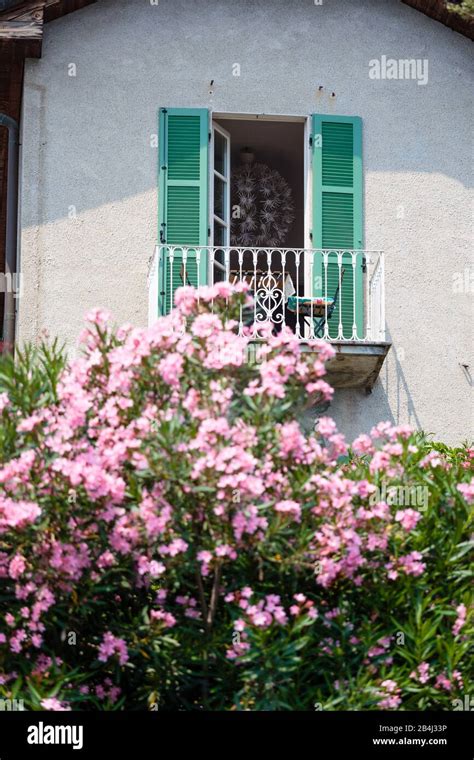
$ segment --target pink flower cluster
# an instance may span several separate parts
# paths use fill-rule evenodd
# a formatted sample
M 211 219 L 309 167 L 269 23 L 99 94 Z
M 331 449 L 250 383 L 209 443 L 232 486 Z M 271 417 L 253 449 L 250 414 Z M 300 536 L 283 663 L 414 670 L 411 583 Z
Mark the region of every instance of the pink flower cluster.
M 13 529 L 25 527 L 28 523 L 32 523 L 38 518 L 41 513 L 40 507 L 35 503 L 23 500 L 15 501 L 8 497 L 0 497 L 0 534 L 4 533 L 9 529 Z
M 47 637 L 48 611 L 56 604 L 76 611 L 91 602 L 111 601 L 120 614 L 126 593 L 145 595 L 152 635 L 196 621 L 202 627 L 207 614 L 201 596 L 222 595 L 230 574 L 238 571 L 240 559 L 268 557 L 268 548 L 281 541 L 272 561 L 309 569 L 321 588 L 422 575 L 427 551 L 415 543 L 422 514 L 414 509 L 398 509 L 375 495 L 383 482 L 410 480 L 403 464 L 408 454 L 417 457 L 417 448 L 409 445 L 410 428 L 383 423 L 353 441 L 352 452 L 371 461 L 360 478 L 357 462 L 348 462 L 349 446 L 330 417 L 320 417 L 315 431 L 306 435 L 290 411 L 303 398 L 313 403 L 331 398 L 332 390 L 324 381 L 325 363 L 335 353 L 331 346 L 317 340 L 306 352 L 288 329 L 272 336 L 270 329 L 254 365 L 247 362 L 248 334 L 236 335 L 236 323 L 219 308 L 218 300 L 230 302 L 236 293 L 243 303 L 246 289 L 220 282 L 211 288 L 177 290 L 176 309 L 146 330 L 125 326 L 114 333 L 105 310 L 94 310 L 83 336 L 83 353 L 69 364 L 59 380 L 56 401 L 23 415 L 4 394 L 0 394 L 1 419 L 12 417 L 18 452 L 0 465 L 0 576 L 12 600 L 0 638 L 1 654 L 13 658 L 14 665 L 2 677 L 7 683 L 16 671 L 15 656 L 30 661 L 32 673 L 41 674 L 53 669 L 40 650 Z M 285 607 L 277 593 L 260 598 L 248 586 L 225 597 L 240 610 L 233 632 L 240 635 L 228 656 L 235 659 L 248 649 L 248 631 L 288 625 L 304 616 L 316 620 L 315 604 L 301 592 Z M 95 666 L 115 658 L 124 666 L 135 650 L 128 637 L 113 620 L 103 625 L 88 649 Z M 424 457 L 426 475 L 447 465 L 442 455 Z M 369 660 L 389 653 L 383 636 L 368 655 Z M 473 482 L 459 485 L 457 490 L 469 502 L 473 495 Z M 452 631 L 457 636 L 466 622 L 462 604 Z M 180 582 L 179 572 L 192 568 L 193 588 Z M 323 643 L 329 653 L 337 644 L 336 635 Z M 396 693 L 386 685 L 383 699 L 396 700 Z M 102 682 L 103 694 L 117 699 Z
M 474 503 L 474 476 L 469 483 L 461 483 L 457 485 L 457 490 L 461 493 L 468 504 Z
M 378 639 L 375 645 L 369 648 L 367 654 L 368 660 L 367 658 L 366 663 L 368 663 L 370 659 L 376 658 L 383 657 L 384 664 L 389 665 L 393 661 L 393 657 L 387 656 L 392 642 L 392 637 L 388 636 L 383 636 Z
M 462 675 L 459 670 L 454 670 L 450 678 L 445 671 L 437 675 L 435 681 L 434 688 L 441 689 L 445 691 L 450 692 L 455 688 L 463 688 L 463 682 Z
M 410 678 L 418 681 L 422 684 L 426 684 L 429 680 L 431 676 L 430 675 L 430 666 L 428 662 L 423 662 L 418 665 L 416 669 L 410 673 Z
M 454 636 L 457 636 L 466 623 L 467 612 L 467 608 L 465 604 L 461 603 L 456 608 L 457 617 L 454 624 L 452 628 L 452 632 Z
M 381 689 L 378 694 L 378 707 L 381 709 L 397 709 L 402 701 L 400 694 L 401 690 L 398 685 L 394 680 L 388 679 L 381 682 Z
M 412 509 L 398 510 L 395 515 L 395 520 L 400 523 L 404 530 L 408 532 L 414 529 L 422 516 L 420 512 Z
M 428 662 L 423 662 L 418 665 L 416 669 L 410 673 L 410 678 L 411 678 L 423 685 L 428 684 L 431 679 L 435 677 L 434 688 L 450 692 L 455 688 L 463 688 L 463 680 L 461 672 L 458 669 L 453 671 L 450 678 L 445 671 L 444 671 L 434 676 L 432 672 L 432 668 Z
M 54 697 L 45 698 L 41 701 L 41 705 L 44 710 L 51 711 L 70 711 L 72 708 L 63 701 L 61 701 Z
M 99 647 L 99 652 L 98 659 L 103 662 L 107 662 L 107 660 L 116 655 L 118 656 L 119 665 L 123 665 L 128 661 L 129 657 L 126 643 L 123 639 L 116 637 L 109 631 L 103 634 L 103 639 Z
M 407 575 L 419 576 L 423 573 L 426 567 L 425 563 L 422 562 L 422 554 L 418 551 L 413 551 L 406 555 L 390 561 L 386 566 L 387 571 L 387 577 L 391 580 L 396 580 L 401 572 Z
M 281 602 L 281 597 L 276 594 L 269 594 L 257 601 L 251 602 L 256 593 L 249 587 L 245 587 L 238 591 L 227 593 L 224 598 L 225 602 L 237 605 L 240 615 L 234 622 L 234 634 L 232 646 L 226 653 L 228 659 L 234 660 L 247 652 L 251 646 L 248 640 L 248 631 L 253 627 L 257 629 L 267 629 L 276 624 L 280 626 L 286 625 L 291 617 L 295 618 L 301 615 L 307 615 L 309 620 L 316 620 L 318 614 L 313 601 L 308 599 L 304 594 L 298 593 L 293 596 L 293 601 L 287 612 Z

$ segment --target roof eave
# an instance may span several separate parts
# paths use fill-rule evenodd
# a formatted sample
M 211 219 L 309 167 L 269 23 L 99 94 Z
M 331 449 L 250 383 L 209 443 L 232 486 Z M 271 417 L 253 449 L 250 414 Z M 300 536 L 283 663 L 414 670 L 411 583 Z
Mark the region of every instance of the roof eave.
M 448 10 L 444 0 L 402 0 L 403 3 L 421 12 L 431 18 L 437 21 L 472 40 L 474 39 L 474 19 L 463 17 L 458 13 Z

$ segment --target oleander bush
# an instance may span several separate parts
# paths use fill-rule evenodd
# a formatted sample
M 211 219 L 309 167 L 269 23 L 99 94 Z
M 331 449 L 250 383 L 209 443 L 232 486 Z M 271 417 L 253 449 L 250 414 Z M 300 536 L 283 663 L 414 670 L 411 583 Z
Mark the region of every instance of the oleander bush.
M 474 501 L 473 448 L 441 446 L 406 427 L 383 423 L 348 445 L 330 417 L 321 417 L 311 435 L 297 423 L 306 408 L 331 398 L 332 391 L 323 378 L 332 347 L 319 341 L 303 352 L 290 332 L 271 335 L 253 356 L 246 335 L 236 335 L 237 318 L 248 296 L 222 283 L 212 288 L 178 290 L 175 310 L 148 329 L 114 328 L 103 310 L 90 313 L 79 357 L 69 362 L 57 344 L 26 349 L 0 367 L 0 698 L 24 700 L 25 709 L 132 710 L 152 709 L 271 710 L 463 709 L 472 691 L 469 668 L 471 627 L 470 505 Z

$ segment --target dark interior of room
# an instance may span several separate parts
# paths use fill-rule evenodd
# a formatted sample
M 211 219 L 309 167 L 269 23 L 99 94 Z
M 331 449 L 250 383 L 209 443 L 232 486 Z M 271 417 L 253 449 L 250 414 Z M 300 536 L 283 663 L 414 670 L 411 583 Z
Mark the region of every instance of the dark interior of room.
M 287 184 L 291 192 L 290 198 L 294 218 L 284 236 L 275 248 L 304 248 L 304 123 L 250 119 L 226 119 L 215 119 L 231 136 L 231 178 L 236 175 L 243 163 L 242 151 L 253 154 L 252 164 L 264 164 L 272 171 L 276 171 Z M 297 257 L 294 251 L 288 251 L 284 267 L 280 251 L 272 251 L 271 262 L 271 272 L 276 274 L 284 272 L 285 277 L 269 286 L 269 279 L 263 281 L 263 287 L 274 287 L 277 298 L 279 291 L 289 287 L 292 292 L 304 293 L 304 262 L 302 254 L 296 267 Z M 258 255 L 258 271 L 267 272 L 269 267 L 267 253 L 262 251 Z M 245 250 L 243 269 L 250 272 L 254 267 L 253 253 Z M 230 253 L 230 269 L 236 273 L 238 268 L 236 251 Z M 252 243 L 247 244 L 252 248 L 272 246 L 276 245 L 265 240 L 256 245 Z M 235 181 L 233 187 L 231 204 L 233 209 L 236 200 L 235 193 Z M 289 323 L 294 321 L 294 316 L 285 313 L 285 321 Z M 280 305 L 272 314 L 272 319 L 276 319 L 276 311 L 280 311 Z M 286 300 L 282 299 L 281 309 Z M 275 215 L 278 221 L 278 209 Z

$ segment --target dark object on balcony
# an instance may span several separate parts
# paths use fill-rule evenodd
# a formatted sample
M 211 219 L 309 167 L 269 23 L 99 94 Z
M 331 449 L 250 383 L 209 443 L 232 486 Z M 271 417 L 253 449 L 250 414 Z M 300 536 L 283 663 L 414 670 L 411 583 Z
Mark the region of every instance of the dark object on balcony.
M 314 335 L 317 339 L 323 337 L 326 324 L 330 319 L 336 307 L 340 289 L 344 276 L 344 268 L 342 268 L 340 281 L 339 281 L 333 298 L 321 297 L 305 297 L 293 296 L 289 297 L 287 304 L 289 311 L 301 316 L 310 328 L 313 322 L 314 330 Z

